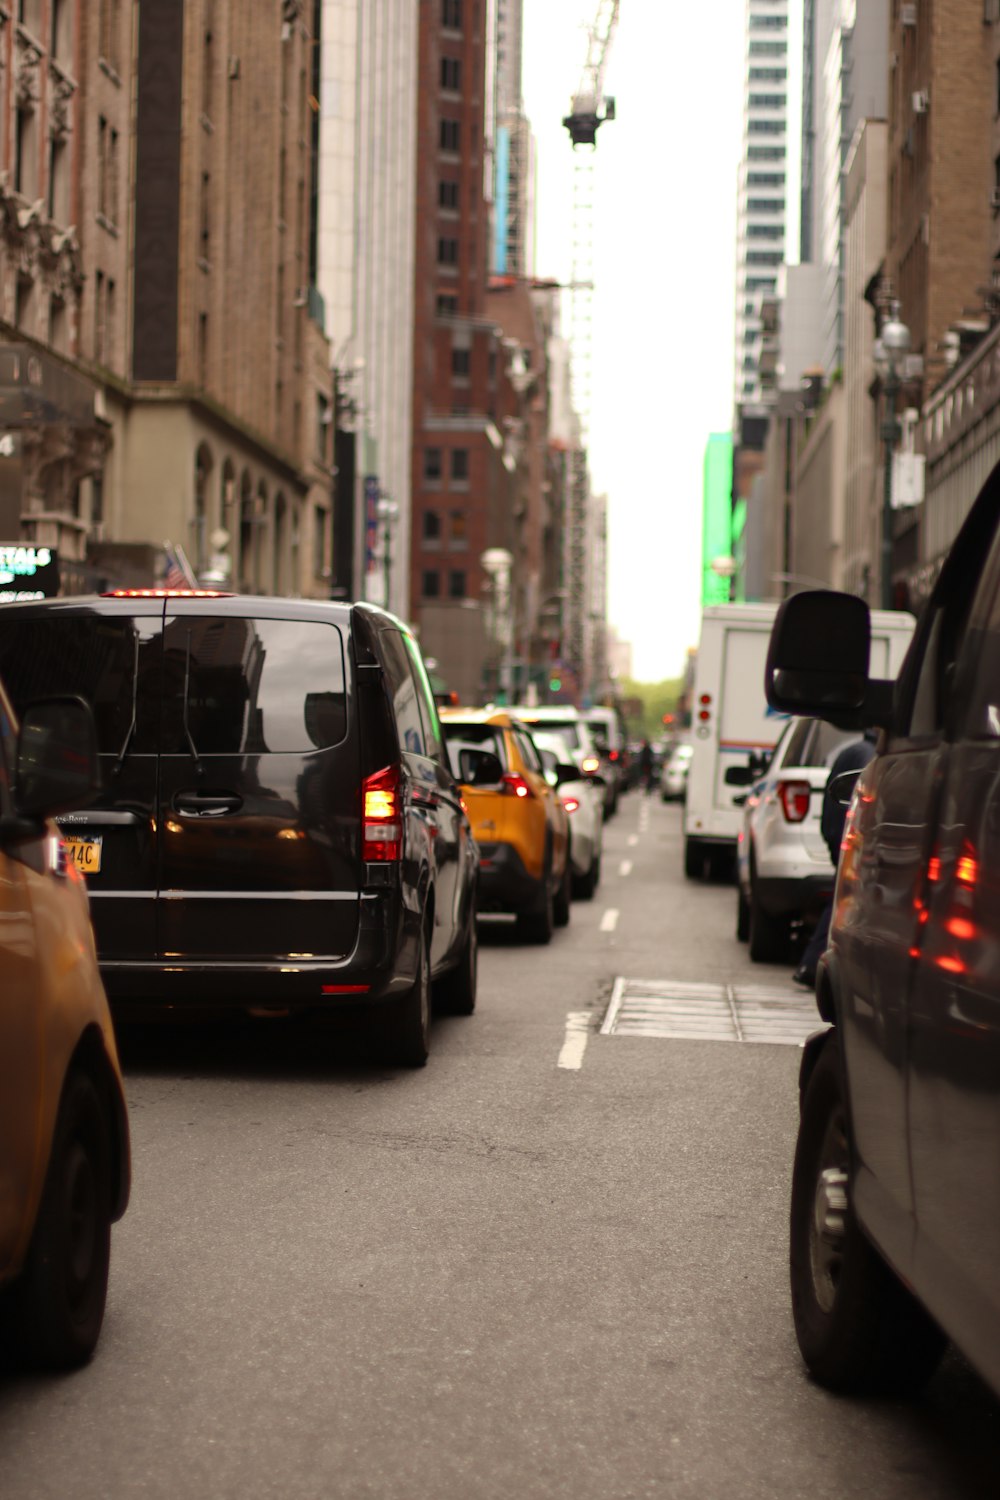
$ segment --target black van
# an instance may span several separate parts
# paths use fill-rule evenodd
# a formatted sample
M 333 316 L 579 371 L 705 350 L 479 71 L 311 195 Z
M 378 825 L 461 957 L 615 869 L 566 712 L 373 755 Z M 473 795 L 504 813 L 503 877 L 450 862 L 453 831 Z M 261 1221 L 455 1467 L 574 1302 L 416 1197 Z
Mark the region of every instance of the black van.
M 298 600 L 152 591 L 5 606 L 0 612 L 0 670 L 18 711 L 35 698 L 68 692 L 83 695 L 96 717 L 103 789 L 93 806 L 59 820 L 71 857 L 89 885 L 102 974 L 115 1013 L 217 1009 L 267 1013 L 358 1005 L 378 1007 L 373 1022 L 396 1060 L 419 1067 L 427 1057 L 431 990 L 451 1009 L 469 1014 L 475 1003 L 477 959 L 475 916 L 478 852 L 444 751 L 436 709 L 419 648 L 401 621 L 374 607 Z

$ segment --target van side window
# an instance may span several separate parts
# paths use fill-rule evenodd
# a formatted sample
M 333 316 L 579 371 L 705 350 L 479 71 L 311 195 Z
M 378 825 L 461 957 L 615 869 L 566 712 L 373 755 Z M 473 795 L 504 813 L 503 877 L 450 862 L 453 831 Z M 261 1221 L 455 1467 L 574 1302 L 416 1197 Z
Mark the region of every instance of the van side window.
M 164 635 L 163 754 L 190 754 L 192 743 L 199 755 L 224 754 L 302 753 L 335 745 L 345 737 L 347 724 L 343 647 L 340 631 L 330 623 L 184 615 L 167 620 Z
M 988 608 L 983 613 L 980 628 L 975 631 L 978 641 L 978 656 L 964 715 L 964 735 L 973 738 L 1000 739 L 1000 587 L 998 587 Z
M 0 644 L 0 676 L 5 683 L 15 712 L 22 712 L 26 704 L 38 698 L 67 693 L 84 697 L 94 713 L 99 752 L 118 756 L 128 739 L 130 755 L 152 754 L 156 752 L 160 710 L 161 666 L 159 619 L 75 613 L 5 622 Z M 134 711 L 136 724 L 130 735 Z
M 427 755 L 434 759 L 444 762 L 443 739 L 432 689 L 421 654 L 414 640 L 408 635 L 404 634 L 403 639 L 410 661 L 411 669 L 417 684 L 418 702 L 423 724 Z
M 422 756 L 426 753 L 423 724 L 418 703 L 416 682 L 410 669 L 408 657 L 400 633 L 392 628 L 380 632 L 379 641 L 390 696 L 397 725 L 401 751 Z

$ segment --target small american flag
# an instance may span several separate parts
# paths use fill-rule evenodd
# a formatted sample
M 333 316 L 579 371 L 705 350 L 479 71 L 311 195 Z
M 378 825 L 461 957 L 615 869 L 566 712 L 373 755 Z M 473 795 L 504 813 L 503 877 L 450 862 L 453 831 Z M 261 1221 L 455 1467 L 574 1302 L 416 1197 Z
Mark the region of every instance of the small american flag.
M 167 560 L 167 566 L 162 582 L 163 587 L 169 589 L 189 589 L 197 587 L 197 582 L 182 547 L 166 542 L 163 549 Z

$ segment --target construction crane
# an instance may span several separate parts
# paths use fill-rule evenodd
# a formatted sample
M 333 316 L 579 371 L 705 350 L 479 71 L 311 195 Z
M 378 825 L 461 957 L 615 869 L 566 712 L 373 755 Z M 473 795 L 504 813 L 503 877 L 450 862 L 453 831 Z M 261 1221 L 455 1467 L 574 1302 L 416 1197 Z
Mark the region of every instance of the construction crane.
M 589 565 L 595 546 L 587 455 L 591 402 L 594 271 L 593 256 L 594 208 L 594 160 L 599 126 L 615 117 L 615 101 L 604 96 L 604 78 L 619 14 L 620 0 L 598 0 L 596 18 L 588 29 L 587 55 L 579 85 L 572 99 L 570 112 L 562 121 L 570 136 L 574 154 L 570 337 L 573 404 L 580 423 L 580 441 L 572 456 L 565 542 L 566 614 L 562 623 L 563 653 L 585 692 L 594 669 L 592 610 L 595 582 Z

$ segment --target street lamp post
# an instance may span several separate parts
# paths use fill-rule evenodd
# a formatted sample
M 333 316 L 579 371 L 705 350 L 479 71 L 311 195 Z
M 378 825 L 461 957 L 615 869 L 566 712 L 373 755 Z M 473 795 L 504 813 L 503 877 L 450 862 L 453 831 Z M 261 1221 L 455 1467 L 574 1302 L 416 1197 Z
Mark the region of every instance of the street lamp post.
M 875 342 L 874 359 L 884 392 L 884 406 L 881 430 L 884 446 L 884 468 L 881 548 L 881 604 L 884 609 L 892 609 L 892 566 L 893 520 L 892 490 L 894 450 L 900 435 L 900 425 L 896 417 L 896 400 L 903 382 L 903 368 L 911 343 L 910 329 L 900 320 L 898 303 L 894 302 Z

